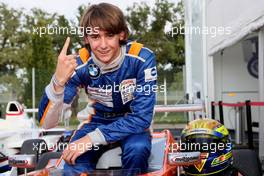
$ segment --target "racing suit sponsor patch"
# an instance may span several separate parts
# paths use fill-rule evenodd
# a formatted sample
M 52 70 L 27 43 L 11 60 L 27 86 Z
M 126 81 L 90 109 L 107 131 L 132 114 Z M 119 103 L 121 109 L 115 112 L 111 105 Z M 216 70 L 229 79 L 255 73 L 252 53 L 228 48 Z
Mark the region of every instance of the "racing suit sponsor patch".
M 149 68 L 144 70 L 145 76 L 145 82 L 149 82 L 152 81 L 157 80 L 157 71 L 156 67 L 151 67 L 153 68 Z
M 132 100 L 133 100 L 134 97 L 133 96 L 134 90 L 135 92 L 136 84 L 136 79 L 125 79 L 127 80 L 123 80 L 120 84 L 120 91 L 123 104 L 124 104 Z
M 101 87 L 93 87 L 87 86 L 88 97 L 91 99 L 92 99 L 108 107 L 113 107 L 113 105 L 112 90 L 110 89 L 104 89 Z

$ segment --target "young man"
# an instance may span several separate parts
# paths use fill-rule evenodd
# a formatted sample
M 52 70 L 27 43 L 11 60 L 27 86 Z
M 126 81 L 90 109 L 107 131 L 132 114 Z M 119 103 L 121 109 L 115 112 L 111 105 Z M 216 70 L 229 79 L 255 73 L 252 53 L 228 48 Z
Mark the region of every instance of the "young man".
M 149 129 L 152 119 L 156 96 L 155 91 L 157 75 L 155 57 L 152 51 L 135 42 L 127 43 L 128 29 L 123 14 L 119 8 L 113 5 L 105 3 L 90 6 L 81 19 L 81 27 L 92 29 L 92 33 L 85 33 L 84 40 L 89 49 L 82 49 L 77 57 L 74 55 L 67 55 L 67 51 L 70 41 L 68 37 L 59 56 L 55 73 L 52 78 L 51 82 L 46 88 L 39 106 L 39 120 L 41 125 L 45 128 L 50 128 L 55 127 L 58 123 L 58 117 L 64 103 L 69 104 L 71 103 L 79 87 L 85 88 L 90 100 L 87 108 L 89 113 L 86 119 L 72 137 L 71 142 L 68 147 L 63 153 L 63 158 L 66 163 L 64 167 L 67 173 L 73 172 L 75 173 L 90 172 L 95 168 L 102 145 L 106 145 L 115 142 L 119 142 L 122 149 L 122 168 L 130 174 L 143 173 L 147 171 L 148 165 L 148 160 L 151 149 L 151 138 Z

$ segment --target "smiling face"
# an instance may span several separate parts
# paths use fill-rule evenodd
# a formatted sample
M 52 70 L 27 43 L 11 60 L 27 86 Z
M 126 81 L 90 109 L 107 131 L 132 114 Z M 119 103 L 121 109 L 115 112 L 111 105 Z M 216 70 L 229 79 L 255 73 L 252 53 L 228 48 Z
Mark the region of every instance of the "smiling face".
M 124 40 L 125 34 L 126 33 L 122 32 L 118 34 L 112 34 L 108 32 L 99 30 L 101 31 L 94 33 L 93 33 L 85 38 L 85 42 L 90 45 L 90 47 L 93 53 L 96 57 L 98 59 L 102 62 L 106 64 L 109 63 L 117 57 L 120 53 L 120 41 Z
M 108 3 L 102 3 L 98 4 L 92 5 L 84 12 L 80 22 L 80 26 L 84 29 L 90 28 L 92 31 L 89 30 L 89 33 L 84 33 L 84 38 L 85 44 L 88 44 L 93 53 L 98 59 L 104 63 L 110 63 L 114 59 L 120 54 L 120 46 L 126 44 L 129 33 L 129 31 L 126 23 L 125 18 L 122 12 L 118 7 Z

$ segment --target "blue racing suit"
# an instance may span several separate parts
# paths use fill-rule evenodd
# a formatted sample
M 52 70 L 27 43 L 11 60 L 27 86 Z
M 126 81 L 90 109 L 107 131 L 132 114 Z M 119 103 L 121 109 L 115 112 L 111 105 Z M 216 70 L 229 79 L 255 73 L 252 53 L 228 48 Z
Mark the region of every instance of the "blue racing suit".
M 151 146 L 151 139 L 148 128 L 149 128 L 152 120 L 156 98 L 157 84 L 156 86 L 157 74 L 155 56 L 153 52 L 141 44 L 135 42 L 131 42 L 121 46 L 121 54 L 114 62 L 106 65 L 102 63 L 91 52 L 91 54 L 85 49 L 80 50 L 77 60 L 78 66 L 71 78 L 67 83 L 63 92 L 55 93 L 52 82 L 47 86 L 40 102 L 39 107 L 38 119 L 41 125 L 45 128 L 55 127 L 58 123 L 59 114 L 62 108 L 63 104 L 70 104 L 76 95 L 79 88 L 84 88 L 89 98 L 87 119 L 83 119 L 83 122 L 72 138 L 71 142 L 76 140 L 88 134 L 93 144 L 104 145 L 119 141 L 122 149 L 122 165 L 123 169 L 132 170 L 139 170 L 139 173 L 145 172 L 148 166 L 147 161 L 150 154 Z M 74 170 L 78 172 L 88 172 L 95 168 L 94 160 L 96 156 L 95 151 L 89 151 L 77 158 L 75 166 L 66 164 L 65 169 Z

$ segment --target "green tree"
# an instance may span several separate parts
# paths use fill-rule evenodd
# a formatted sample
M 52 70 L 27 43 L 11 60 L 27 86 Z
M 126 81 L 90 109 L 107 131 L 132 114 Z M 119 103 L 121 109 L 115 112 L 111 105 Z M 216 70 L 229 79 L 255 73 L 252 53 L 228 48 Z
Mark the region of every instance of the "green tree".
M 21 27 L 21 21 L 20 23 L 22 11 L 13 9 L 14 8 L 9 8 L 6 4 L 0 3 L 0 84 L 6 88 L 6 90 L 12 93 L 14 97 L 22 94 L 23 90 L 22 82 L 18 80 L 17 75 L 21 67 L 24 63 L 20 56 L 24 47 L 23 42 L 25 39 Z
M 133 7 L 127 9 L 128 12 L 127 19 L 129 23 L 131 31 L 131 36 L 129 37 L 133 40 L 136 40 L 143 43 L 155 52 L 158 64 L 159 77 L 163 77 L 166 76 L 169 84 L 173 82 L 174 78 L 174 72 L 181 72 L 184 64 L 184 34 L 178 34 L 172 35 L 171 30 L 165 31 L 167 26 L 175 27 L 183 25 L 183 6 L 181 1 L 176 5 L 165 0 L 156 0 L 154 8 L 149 7 L 146 3 L 134 3 Z M 171 69 L 164 70 L 167 64 L 171 64 Z
M 73 48 L 77 53 L 78 49 L 79 49 L 85 46 L 82 34 L 80 35 L 76 35 L 72 36 L 72 42 Z M 90 4 L 89 2 L 87 6 L 85 5 L 80 5 L 78 8 L 78 12 L 76 16 L 77 24 L 76 22 L 72 22 L 72 25 L 75 26 L 79 27 L 80 25 L 80 21 L 83 14 L 87 8 L 88 6 L 89 8 Z
M 59 54 L 62 48 L 66 38 L 67 38 L 70 28 L 70 24 L 68 20 L 62 15 L 58 15 L 60 16 L 56 16 L 56 25 L 54 27 L 58 29 L 58 32 L 52 35 L 53 41 L 53 47 L 57 54 Z
M 38 32 L 34 31 L 33 28 L 38 29 L 42 27 L 47 27 L 54 24 L 56 14 L 49 14 L 39 9 L 32 9 L 32 15 L 26 15 L 26 22 L 27 28 L 32 32 L 30 32 L 27 44 L 30 51 L 25 59 L 26 63 L 25 69 L 26 67 L 26 75 L 28 82 L 25 87 L 24 98 L 26 105 L 31 107 L 32 105 L 31 98 L 32 100 L 32 68 L 35 68 L 35 82 L 36 102 L 39 102 L 40 98 L 41 97 L 46 85 L 48 84 L 55 69 L 56 57 L 55 51 L 56 47 L 53 44 L 53 40 L 52 36 L 47 33 L 42 35 Z

